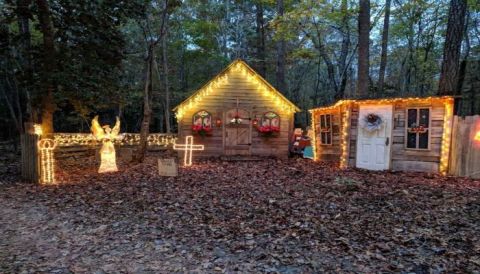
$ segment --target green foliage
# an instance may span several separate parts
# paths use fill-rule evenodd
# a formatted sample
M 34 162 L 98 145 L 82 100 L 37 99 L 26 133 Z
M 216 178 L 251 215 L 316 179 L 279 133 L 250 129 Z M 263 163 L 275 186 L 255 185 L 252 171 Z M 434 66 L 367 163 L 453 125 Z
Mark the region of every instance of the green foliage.
M 168 0 L 167 41 L 168 73 L 171 107 L 175 106 L 236 58 L 243 58 L 255 68 L 265 63 L 267 80 L 276 85 L 277 40 L 282 39 L 286 41 L 287 64 L 286 75 L 288 89 L 284 91 L 286 96 L 305 110 L 315 106 L 331 103 L 336 92 L 344 81 L 344 96 L 349 97 L 356 89 L 357 29 L 358 2 L 351 0 L 284 0 L 285 14 L 278 17 L 275 0 L 218 1 Z M 139 0 L 125 1 L 105 0 L 99 1 L 49 0 L 55 35 L 56 69 L 50 75 L 55 81 L 56 118 L 67 132 L 86 126 L 89 117 L 98 111 L 112 117 L 121 109 L 125 127 L 132 131 L 137 130 L 142 112 L 142 97 L 145 81 L 145 60 L 148 43 L 159 37 L 164 0 L 151 1 Z M 371 15 L 370 76 L 375 96 L 433 95 L 436 90 L 450 1 L 419 0 L 415 1 L 392 1 L 387 65 L 384 90 L 376 92 L 385 1 L 371 1 Z M 42 65 L 43 36 L 39 29 L 38 11 L 34 0 L 28 8 L 30 28 L 30 49 L 27 53 L 22 45 L 22 37 L 18 26 L 17 0 L 0 1 L 2 28 L 0 55 L 0 86 L 6 90 L 9 100 L 14 100 L 18 91 L 21 111 L 25 112 L 30 103 L 38 114 L 43 96 L 39 72 Z M 480 7 L 477 1 L 468 0 L 469 18 L 462 55 L 469 60 L 480 59 L 480 42 L 479 38 Z M 163 83 L 162 48 L 160 44 L 155 47 L 156 65 L 153 79 L 154 93 L 154 131 L 160 131 L 165 107 L 165 92 Z M 1 119 L 11 125 L 7 109 L 2 103 L 0 107 Z M 309 116 L 303 113 L 297 116 L 298 125 L 307 125 Z M 262 14 L 263 28 L 257 27 L 257 14 Z M 17 86 L 7 83 L 7 79 L 14 79 Z M 30 57 L 32 67 L 30 71 L 27 65 Z M 263 45 L 264 56 L 259 55 Z

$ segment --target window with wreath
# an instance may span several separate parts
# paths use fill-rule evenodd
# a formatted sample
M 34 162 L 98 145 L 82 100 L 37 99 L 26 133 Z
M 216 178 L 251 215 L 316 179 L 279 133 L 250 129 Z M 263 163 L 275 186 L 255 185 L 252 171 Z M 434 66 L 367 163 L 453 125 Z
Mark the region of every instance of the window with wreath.
M 330 114 L 324 114 L 320 115 L 320 141 L 322 145 L 331 145 L 332 143 L 332 115 Z
M 259 131 L 263 133 L 268 133 L 279 132 L 280 130 L 280 118 L 277 113 L 271 112 L 267 112 L 265 113 L 264 113 L 261 119 L 260 124 L 258 128 Z
M 208 112 L 204 110 L 202 110 L 194 114 L 193 119 L 192 130 L 197 133 L 204 134 L 210 132 L 212 129 L 212 115 Z
M 430 108 L 407 108 L 407 126 L 406 147 L 413 149 L 429 149 L 429 142 L 430 132 L 429 128 L 430 124 Z

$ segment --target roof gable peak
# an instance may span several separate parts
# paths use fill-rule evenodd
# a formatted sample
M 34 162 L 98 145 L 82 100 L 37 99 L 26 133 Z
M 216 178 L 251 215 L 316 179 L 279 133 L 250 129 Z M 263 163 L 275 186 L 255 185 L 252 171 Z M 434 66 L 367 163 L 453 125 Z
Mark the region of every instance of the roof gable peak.
M 199 89 L 173 109 L 178 120 L 184 115 L 185 111 L 193 107 L 195 103 L 201 101 L 203 97 L 211 95 L 218 87 L 228 82 L 228 74 L 231 72 L 239 72 L 249 81 L 257 83 L 258 85 L 257 91 L 263 95 L 275 99 L 277 106 L 289 112 L 297 112 L 301 110 L 285 97 L 252 68 L 247 63 L 241 59 L 237 58 L 224 69 Z

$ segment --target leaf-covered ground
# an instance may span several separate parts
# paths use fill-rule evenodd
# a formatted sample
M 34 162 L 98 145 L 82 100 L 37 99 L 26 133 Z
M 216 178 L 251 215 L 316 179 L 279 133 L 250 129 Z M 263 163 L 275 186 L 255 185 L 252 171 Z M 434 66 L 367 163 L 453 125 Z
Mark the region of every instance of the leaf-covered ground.
M 246 272 L 292 273 L 329 272 L 404 272 L 427 273 L 480 272 L 480 181 L 416 173 L 390 173 L 353 170 L 338 170 L 335 166 L 298 159 L 243 162 L 204 161 L 190 168 L 181 168 L 179 178 L 163 178 L 156 175 L 155 159 L 151 157 L 145 165 L 123 166 L 121 173 L 97 175 L 93 166 L 78 168 L 79 163 L 63 167 L 59 174 L 60 180 L 70 182 L 52 186 L 41 186 L 17 181 L 16 177 L 2 176 L 0 186 L 0 273 L 17 273 L 47 272 L 56 273 L 99 273 Z

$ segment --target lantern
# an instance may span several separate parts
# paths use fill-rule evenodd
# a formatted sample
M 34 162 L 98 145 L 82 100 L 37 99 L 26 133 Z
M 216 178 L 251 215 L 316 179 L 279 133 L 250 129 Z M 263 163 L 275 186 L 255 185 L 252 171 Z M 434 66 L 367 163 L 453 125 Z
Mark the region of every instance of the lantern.
M 475 141 L 480 142 L 480 130 L 478 131 L 477 132 L 474 138 Z
M 258 118 L 254 118 L 252 121 L 252 125 L 255 127 L 259 126 L 258 125 Z
M 219 118 L 217 118 L 215 122 L 216 127 L 221 127 L 222 125 L 222 120 Z

